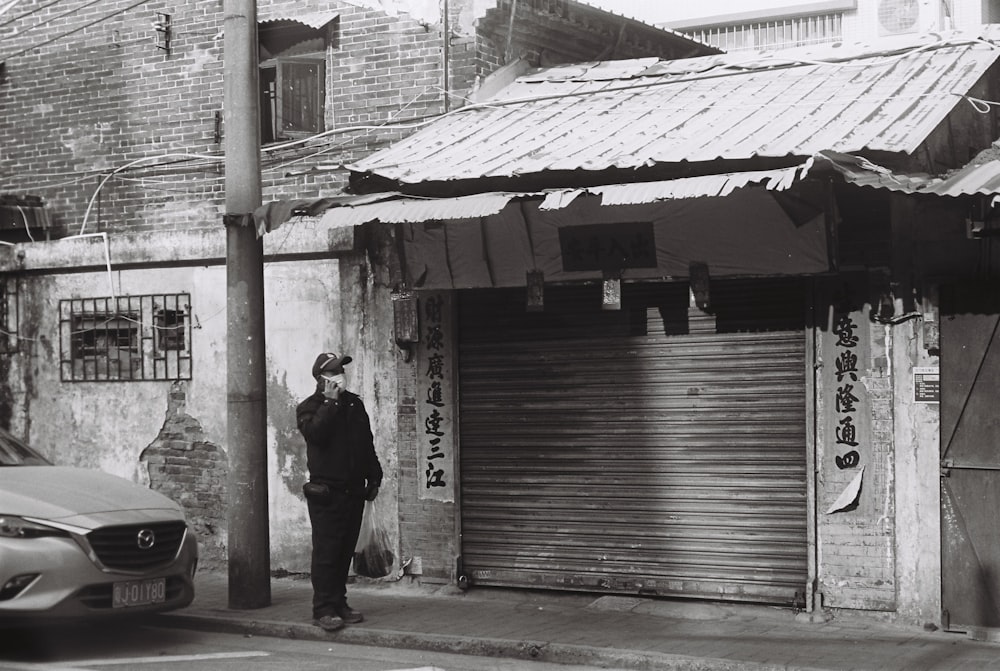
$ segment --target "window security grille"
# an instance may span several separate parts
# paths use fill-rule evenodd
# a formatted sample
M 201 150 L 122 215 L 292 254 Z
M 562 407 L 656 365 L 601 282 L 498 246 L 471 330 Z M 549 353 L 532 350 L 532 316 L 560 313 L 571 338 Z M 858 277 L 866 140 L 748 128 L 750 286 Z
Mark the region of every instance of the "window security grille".
M 703 42 L 711 44 L 729 52 L 751 50 L 773 50 L 814 44 L 836 42 L 843 39 L 843 13 L 829 14 L 708 28 L 684 31 L 690 36 Z
M 60 301 L 60 331 L 61 379 L 66 381 L 191 380 L 191 317 L 190 298 L 188 294 L 157 294 L 153 295 L 73 299 Z

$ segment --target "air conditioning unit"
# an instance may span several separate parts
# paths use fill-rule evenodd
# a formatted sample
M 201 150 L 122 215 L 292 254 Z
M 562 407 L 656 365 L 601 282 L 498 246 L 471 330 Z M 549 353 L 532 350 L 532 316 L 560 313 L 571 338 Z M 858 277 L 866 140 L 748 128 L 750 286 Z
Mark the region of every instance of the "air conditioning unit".
M 879 36 L 885 36 L 915 33 L 920 30 L 920 0 L 877 0 L 877 12 L 878 32 Z

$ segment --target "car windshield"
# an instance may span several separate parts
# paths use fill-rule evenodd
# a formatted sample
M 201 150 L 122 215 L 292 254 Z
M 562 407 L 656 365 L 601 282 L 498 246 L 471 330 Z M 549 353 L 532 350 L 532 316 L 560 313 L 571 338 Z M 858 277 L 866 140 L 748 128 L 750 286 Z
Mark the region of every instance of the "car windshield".
M 51 465 L 46 459 L 26 445 L 5 431 L 0 430 L 0 467 L 9 466 Z

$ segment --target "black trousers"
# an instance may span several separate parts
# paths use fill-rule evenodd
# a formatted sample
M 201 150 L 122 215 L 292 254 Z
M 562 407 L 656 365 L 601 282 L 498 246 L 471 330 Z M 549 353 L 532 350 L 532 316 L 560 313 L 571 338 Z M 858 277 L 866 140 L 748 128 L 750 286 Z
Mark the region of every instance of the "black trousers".
M 328 501 L 307 500 L 312 532 L 311 580 L 313 588 L 313 617 L 317 619 L 325 615 L 335 615 L 335 609 L 346 604 L 346 583 L 360 528 L 365 500 L 357 493 L 333 490 Z

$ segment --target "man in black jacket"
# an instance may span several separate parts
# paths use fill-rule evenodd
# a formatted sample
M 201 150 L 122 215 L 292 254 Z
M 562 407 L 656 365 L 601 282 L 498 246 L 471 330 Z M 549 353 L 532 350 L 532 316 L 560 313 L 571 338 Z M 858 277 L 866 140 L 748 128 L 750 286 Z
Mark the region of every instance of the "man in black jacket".
M 348 606 L 346 598 L 346 582 L 361 524 L 365 500 L 375 500 L 384 475 L 375 451 L 369 417 L 360 398 L 345 389 L 344 366 L 352 361 L 351 357 L 328 352 L 318 355 L 311 371 L 317 382 L 317 390 L 296 407 L 297 425 L 307 443 L 307 464 L 311 480 L 304 488 L 312 529 L 311 579 L 313 588 L 313 616 L 317 625 L 327 631 L 339 630 L 346 623 L 362 622 L 362 615 Z

